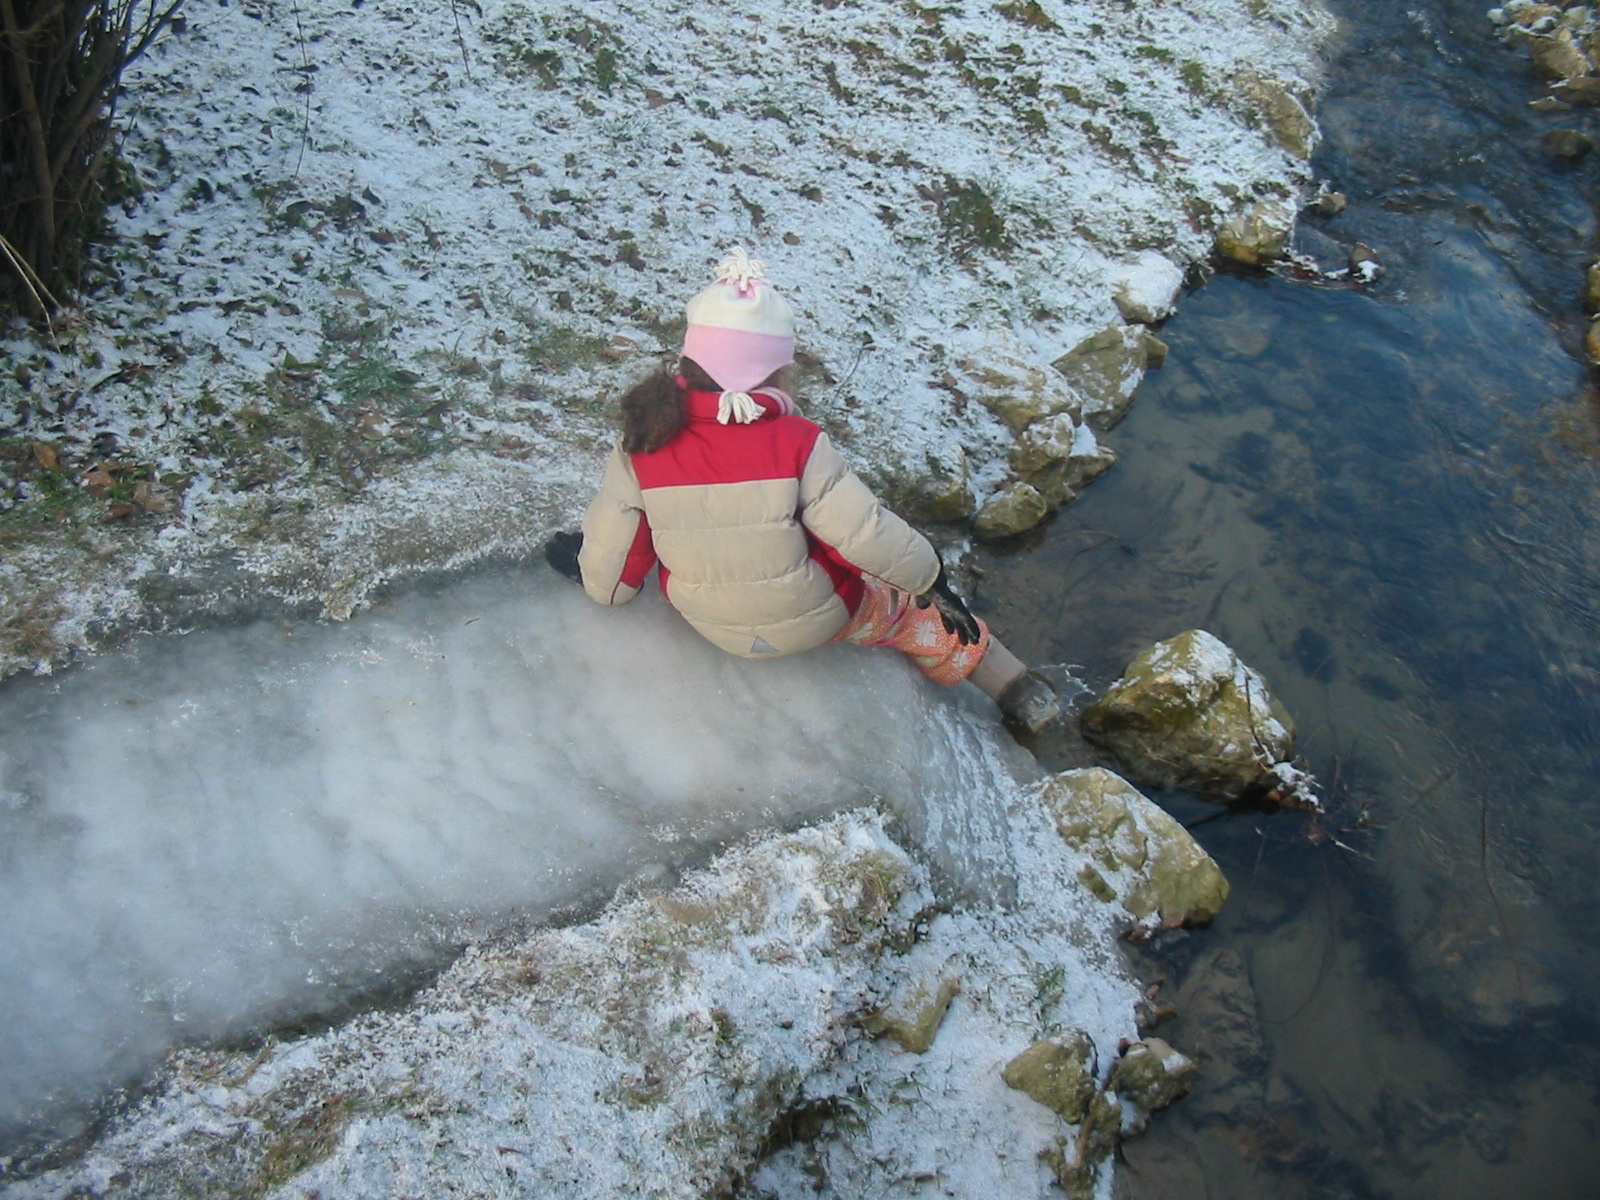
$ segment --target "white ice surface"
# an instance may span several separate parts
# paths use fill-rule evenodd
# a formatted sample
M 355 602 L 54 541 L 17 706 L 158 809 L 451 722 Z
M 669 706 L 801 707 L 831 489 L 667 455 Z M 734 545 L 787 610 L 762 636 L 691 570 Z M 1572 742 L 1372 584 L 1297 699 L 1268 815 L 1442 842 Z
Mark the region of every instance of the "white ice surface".
M 53 680 L 17 679 L 0 689 L 0 944 L 0 1125 L 145 1071 L 173 1041 L 243 1033 L 271 1020 L 318 1011 L 486 929 L 504 914 L 537 912 L 599 895 L 632 874 L 695 861 L 737 833 L 881 800 L 900 812 L 957 880 L 982 878 L 985 895 L 1005 883 L 983 808 L 1003 803 L 991 765 L 1004 742 L 988 712 L 967 732 L 940 713 L 989 703 L 971 689 L 947 694 L 927 684 L 894 652 L 840 647 L 768 663 L 738 661 L 703 642 L 653 593 L 618 611 L 598 607 L 546 570 L 400 600 L 345 627 L 259 625 L 146 643 Z

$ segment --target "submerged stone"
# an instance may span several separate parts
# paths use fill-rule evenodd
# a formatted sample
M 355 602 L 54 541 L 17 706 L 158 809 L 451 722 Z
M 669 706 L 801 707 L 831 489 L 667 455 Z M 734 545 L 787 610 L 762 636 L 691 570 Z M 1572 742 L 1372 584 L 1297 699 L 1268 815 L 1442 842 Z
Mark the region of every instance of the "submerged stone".
M 1082 718 L 1084 734 L 1111 753 L 1131 778 L 1152 787 L 1185 789 L 1225 797 L 1237 796 L 1269 775 L 1274 765 L 1291 757 L 1294 742 L 1293 723 L 1260 676 L 1214 635 L 1201 630 L 1190 630 L 1148 648 L 1131 663 L 1126 672 Z

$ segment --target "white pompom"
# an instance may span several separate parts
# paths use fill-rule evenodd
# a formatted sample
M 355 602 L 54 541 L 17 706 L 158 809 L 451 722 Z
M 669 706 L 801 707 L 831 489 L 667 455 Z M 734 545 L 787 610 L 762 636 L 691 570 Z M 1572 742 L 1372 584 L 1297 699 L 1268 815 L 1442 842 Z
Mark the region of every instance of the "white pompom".
M 765 263 L 751 259 L 744 247 L 736 245 L 717 263 L 715 280 L 720 283 L 732 283 L 742 292 L 748 291 L 754 282 L 765 278 Z

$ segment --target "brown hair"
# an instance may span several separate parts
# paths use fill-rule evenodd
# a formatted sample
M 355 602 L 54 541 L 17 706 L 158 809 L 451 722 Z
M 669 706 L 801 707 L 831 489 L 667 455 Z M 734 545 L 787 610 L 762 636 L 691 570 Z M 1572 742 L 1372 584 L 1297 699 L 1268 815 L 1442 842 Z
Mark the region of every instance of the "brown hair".
M 661 449 L 675 437 L 687 421 L 686 393 L 677 380 L 681 377 L 693 391 L 720 392 L 724 389 L 690 358 L 681 358 L 676 374 L 670 374 L 664 369 L 636 384 L 623 395 L 620 402 L 623 427 L 621 449 L 628 454 L 648 453 Z M 768 377 L 760 386 L 780 386 L 784 373 L 782 368 Z

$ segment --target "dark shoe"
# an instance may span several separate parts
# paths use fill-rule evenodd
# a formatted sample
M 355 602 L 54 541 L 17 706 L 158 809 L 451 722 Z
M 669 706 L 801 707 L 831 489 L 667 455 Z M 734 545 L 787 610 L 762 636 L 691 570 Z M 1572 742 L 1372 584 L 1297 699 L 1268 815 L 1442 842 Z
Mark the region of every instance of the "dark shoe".
M 1061 715 L 1061 708 L 1056 692 L 1046 680 L 1030 671 L 1017 678 L 1003 690 L 997 700 L 1006 724 L 1034 734 Z

